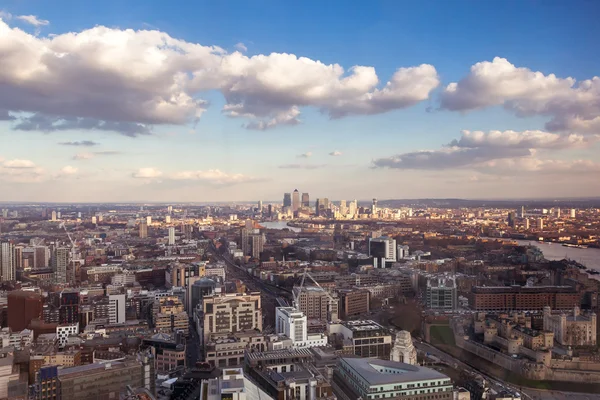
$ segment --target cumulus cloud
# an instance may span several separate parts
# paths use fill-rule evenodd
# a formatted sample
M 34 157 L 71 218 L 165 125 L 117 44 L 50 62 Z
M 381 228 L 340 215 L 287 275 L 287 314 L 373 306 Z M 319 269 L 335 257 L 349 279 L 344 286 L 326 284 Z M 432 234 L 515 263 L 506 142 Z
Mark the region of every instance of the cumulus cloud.
M 231 174 L 215 169 L 210 169 L 204 171 L 200 170 L 194 171 L 181 171 L 176 173 L 171 176 L 171 179 L 178 180 L 186 180 L 200 182 L 217 186 L 225 186 L 260 181 L 260 179 L 237 173 Z
M 301 154 L 296 157 L 300 158 L 310 158 L 312 156 L 312 152 L 307 152 L 302 154 Z
M 12 169 L 29 169 L 34 168 L 37 166 L 33 162 L 29 160 L 19 159 L 15 159 L 11 160 L 8 160 L 3 162 L 2 166 L 5 168 Z
M 495 57 L 492 62 L 486 61 L 477 63 L 471 67 L 469 74 L 458 82 L 447 85 L 441 96 L 441 107 L 448 110 L 465 111 L 491 106 L 500 105 L 521 117 L 539 115 L 551 117 L 546 126 L 547 130 L 560 132 L 573 131 L 584 134 L 600 132 L 600 77 L 595 77 L 577 83 L 573 77 L 560 78 L 552 74 L 547 75 L 522 67 L 517 67 L 504 58 Z
M 323 168 L 327 166 L 326 164 L 286 164 L 278 166 L 281 169 L 308 169 L 306 170 L 318 169 Z
M 234 47 L 239 51 L 242 52 L 247 52 L 248 49 L 247 48 L 244 44 L 245 43 L 240 42 L 238 43 L 236 43 Z
M 335 150 L 337 151 L 333 151 L 328 154 L 331 156 L 341 156 L 342 154 L 342 152 Z
M 293 125 L 299 122 L 300 107 L 312 106 L 336 118 L 352 114 L 376 114 L 412 106 L 429 98 L 430 94 L 440 83 L 435 67 L 426 64 L 398 69 L 387 82 L 381 82 L 372 66 L 355 66 L 346 70 L 338 64 L 328 64 L 291 54 L 274 53 L 249 57 L 239 52 L 229 53 L 216 46 L 207 46 L 176 39 L 161 31 L 110 28 L 99 26 L 83 31 L 37 37 L 17 28 L 11 28 L 3 19 L 0 23 L 0 81 L 4 83 L 0 95 L 0 109 L 27 115 L 17 122 L 15 129 L 51 131 L 72 129 L 111 130 L 130 136 L 149 134 L 153 125 L 182 125 L 195 123 L 209 105 L 199 97 L 206 91 L 219 90 L 226 99 L 225 114 L 234 117 L 243 117 L 249 121 L 245 126 L 250 129 L 268 129 L 282 124 Z
M 135 178 L 144 179 L 152 179 L 160 177 L 163 175 L 162 172 L 154 168 L 150 167 L 146 167 L 144 168 L 140 168 L 131 175 Z
M 567 135 L 563 135 L 536 130 L 518 131 L 506 130 L 508 131 L 500 131 L 494 130 L 487 132 L 462 130 L 460 139 L 452 141 L 448 146 L 466 147 L 470 148 L 481 147 L 501 147 L 524 148 L 537 148 L 560 149 L 582 146 L 588 143 L 592 140 L 581 135 L 573 134 Z
M 65 166 L 60 170 L 59 175 L 64 176 L 70 176 L 74 175 L 78 172 L 78 168 L 71 166 Z
M 40 19 L 36 16 L 32 15 L 20 15 L 22 16 L 17 16 L 16 19 L 20 20 L 34 26 L 34 27 L 38 28 L 42 26 L 46 26 L 49 25 L 49 21 L 47 20 Z
M 90 147 L 99 145 L 99 143 L 94 141 L 86 140 L 82 140 L 84 141 L 72 141 L 58 143 L 61 145 L 68 146 L 75 146 Z
M 532 157 L 530 158 L 510 159 L 496 160 L 489 161 L 477 166 L 479 171 L 490 174 L 515 175 L 526 173 L 557 174 L 578 175 L 591 174 L 600 176 L 600 163 L 589 160 L 547 160 Z
M 97 151 L 95 152 L 85 152 L 79 153 L 74 156 L 73 155 L 73 160 L 88 160 L 96 157 L 97 156 L 105 156 L 118 155 L 123 153 L 119 151 Z

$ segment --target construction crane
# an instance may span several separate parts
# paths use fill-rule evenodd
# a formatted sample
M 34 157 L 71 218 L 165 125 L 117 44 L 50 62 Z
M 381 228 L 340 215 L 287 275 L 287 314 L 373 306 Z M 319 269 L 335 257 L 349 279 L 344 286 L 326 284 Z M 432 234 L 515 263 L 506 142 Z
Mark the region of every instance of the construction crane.
M 66 228 L 65 223 L 63 222 L 58 226 L 62 228 L 63 228 L 68 237 L 71 244 L 71 260 L 74 260 L 75 256 L 75 244 L 70 234 Z
M 338 309 L 337 311 L 338 300 L 335 298 L 317 282 L 314 278 L 308 271 L 308 266 L 306 266 L 302 275 L 300 286 L 294 287 L 292 291 L 293 301 L 293 306 L 296 310 L 300 311 L 300 301 L 299 297 L 307 277 L 328 296 L 328 316 L 331 321 L 336 322 L 338 321 Z

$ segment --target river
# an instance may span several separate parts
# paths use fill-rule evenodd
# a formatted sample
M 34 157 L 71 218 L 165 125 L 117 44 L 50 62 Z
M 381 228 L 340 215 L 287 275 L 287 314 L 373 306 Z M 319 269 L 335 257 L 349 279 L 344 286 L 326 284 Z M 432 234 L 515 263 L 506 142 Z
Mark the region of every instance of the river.
M 287 225 L 288 221 L 267 221 L 263 222 L 259 222 L 260 225 L 268 229 L 284 229 L 286 228 L 292 231 L 297 232 L 301 232 L 301 228 L 294 227 L 290 226 Z
M 515 240 L 521 245 L 532 245 L 538 247 L 543 253 L 545 258 L 549 260 L 561 260 L 566 258 L 577 262 L 589 268 L 595 269 L 600 271 L 600 249 L 596 248 L 585 248 L 587 249 L 567 247 L 557 243 L 553 243 L 521 240 Z

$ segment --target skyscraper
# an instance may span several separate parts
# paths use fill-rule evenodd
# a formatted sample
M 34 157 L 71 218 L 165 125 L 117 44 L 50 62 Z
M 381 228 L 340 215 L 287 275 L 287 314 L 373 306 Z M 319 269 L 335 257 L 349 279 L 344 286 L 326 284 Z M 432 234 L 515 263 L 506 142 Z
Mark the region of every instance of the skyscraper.
M 146 221 L 147 225 L 151 225 L 152 223 L 152 218 L 151 216 L 147 216 L 146 219 Z
M 56 211 L 52 211 L 51 216 L 51 220 L 53 221 L 57 221 L 57 215 Z
M 570 218 L 575 219 L 576 217 L 576 210 L 574 209 L 570 209 Z
M 119 294 L 117 295 L 109 295 L 109 323 L 113 324 L 117 324 L 124 323 L 126 319 L 126 298 L 125 294 Z
M 175 228 L 173 227 L 169 227 L 168 230 L 168 244 L 170 245 L 174 245 L 175 243 Z
M 65 247 L 55 248 L 52 259 L 52 267 L 55 277 L 56 283 L 66 283 L 67 279 L 67 268 L 69 260 L 69 253 L 70 249 Z
M 305 208 L 309 208 L 310 206 L 309 193 L 302 193 L 301 204 L 302 207 Z
M 244 256 L 248 255 L 249 251 L 249 229 L 245 228 L 241 228 L 240 241 L 240 247 L 242 251 Z
M 292 194 L 292 211 L 295 212 L 300 208 L 300 194 L 296 188 Z
M 283 207 L 291 207 L 292 205 L 292 200 L 291 193 L 284 193 L 283 203 Z
M 258 212 L 261 213 L 262 213 L 263 207 L 263 205 L 262 200 L 259 200 L 258 203 Z
M 5 242 L 0 244 L 0 263 L 1 281 L 10 281 L 15 280 L 15 268 L 14 249 L 14 245 L 9 242 Z
M 139 225 L 139 237 L 142 238 L 147 238 L 148 236 L 148 226 L 146 222 L 147 221 L 142 220 Z
M 260 258 L 260 254 L 263 252 L 264 246 L 265 238 L 263 234 L 254 234 L 256 235 L 252 235 L 252 257 L 258 259 Z
M 372 214 L 376 214 L 378 210 L 377 199 L 375 198 L 373 198 L 372 205 Z

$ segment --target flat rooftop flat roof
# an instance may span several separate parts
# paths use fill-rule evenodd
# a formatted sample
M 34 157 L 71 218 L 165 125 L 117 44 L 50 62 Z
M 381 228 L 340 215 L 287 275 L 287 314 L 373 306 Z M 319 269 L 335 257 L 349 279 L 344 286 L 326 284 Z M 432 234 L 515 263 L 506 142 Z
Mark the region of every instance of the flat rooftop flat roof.
M 392 361 L 376 359 L 377 358 L 340 358 L 340 362 L 345 363 L 358 375 L 362 377 L 370 386 L 431 380 L 441 380 L 450 379 L 449 377 L 435 370 L 419 366 Z M 394 372 L 381 372 L 381 369 L 389 370 Z

